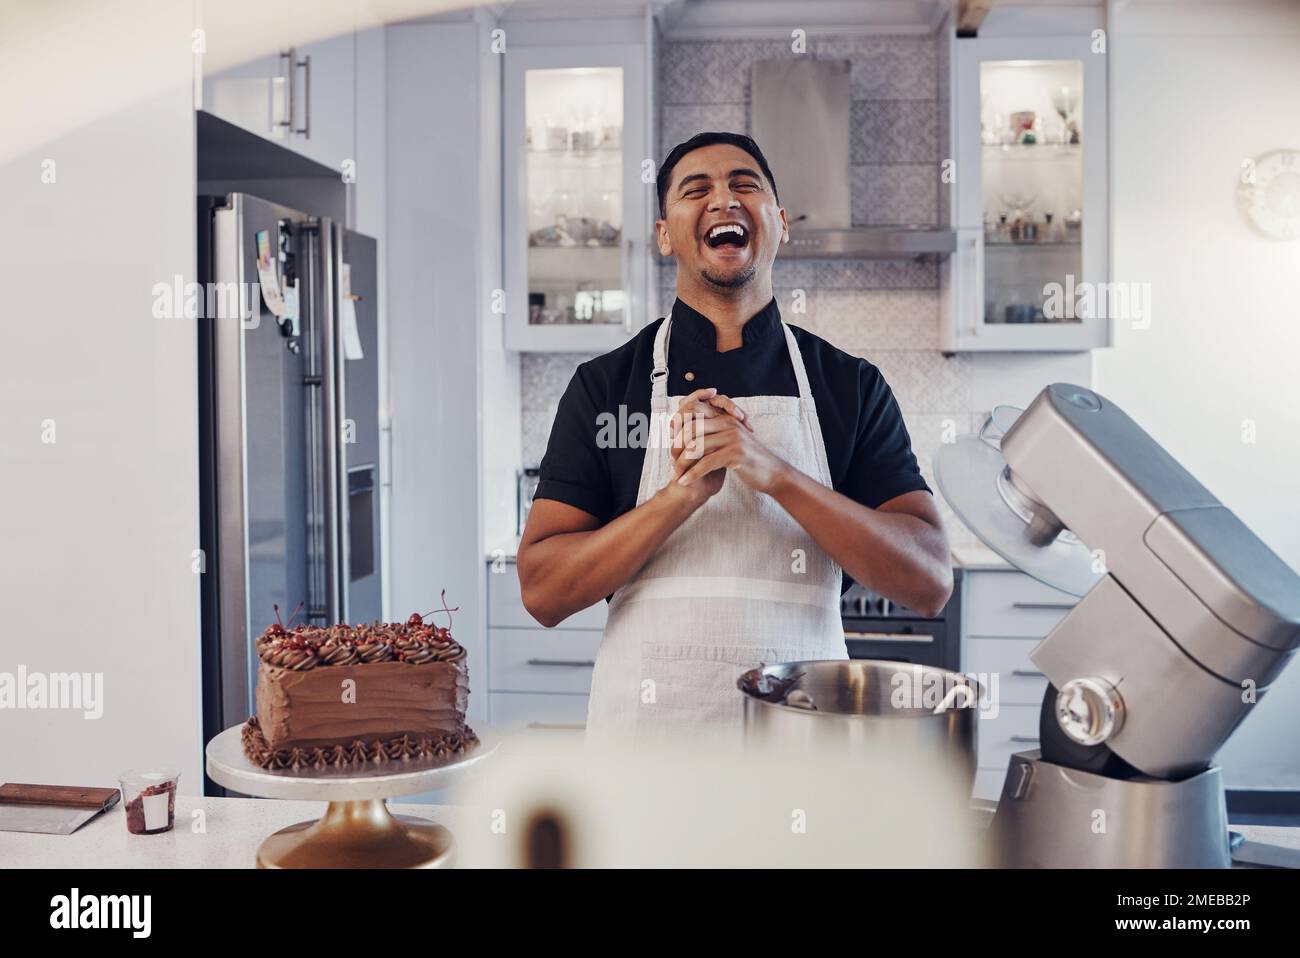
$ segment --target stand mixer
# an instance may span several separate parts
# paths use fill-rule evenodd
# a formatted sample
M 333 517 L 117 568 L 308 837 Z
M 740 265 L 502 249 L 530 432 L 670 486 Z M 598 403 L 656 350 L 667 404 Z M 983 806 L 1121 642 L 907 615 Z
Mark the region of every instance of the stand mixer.
M 1222 777 L 1212 759 L 1300 648 L 1300 577 L 1115 404 L 1084 387 L 1057 383 L 1043 389 L 1024 412 L 1000 406 L 980 433 L 942 447 L 935 460 L 937 485 L 956 513 L 982 541 L 1014 566 L 1048 584 L 1082 598 L 1029 656 L 1049 681 L 1040 716 L 1040 749 L 1012 756 L 991 833 L 1003 863 L 1015 867 L 1227 867 L 1231 860 Z

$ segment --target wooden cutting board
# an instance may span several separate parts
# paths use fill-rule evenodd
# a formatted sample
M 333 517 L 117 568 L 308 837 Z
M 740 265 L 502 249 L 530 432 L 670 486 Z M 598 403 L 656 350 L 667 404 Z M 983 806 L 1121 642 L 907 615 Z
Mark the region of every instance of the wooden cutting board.
M 70 834 L 83 824 L 117 803 L 121 793 L 113 788 L 7 783 L 0 786 L 0 831 L 36 832 L 50 834 Z

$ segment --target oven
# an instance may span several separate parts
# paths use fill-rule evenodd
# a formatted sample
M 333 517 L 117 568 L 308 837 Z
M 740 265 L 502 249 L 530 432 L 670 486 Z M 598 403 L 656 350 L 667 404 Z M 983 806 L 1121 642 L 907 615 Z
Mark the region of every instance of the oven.
M 841 611 L 848 654 L 851 659 L 871 659 L 904 662 L 931 666 L 961 672 L 960 612 L 961 568 L 954 568 L 954 593 L 940 615 L 930 618 L 922 616 L 856 583 L 841 598 Z

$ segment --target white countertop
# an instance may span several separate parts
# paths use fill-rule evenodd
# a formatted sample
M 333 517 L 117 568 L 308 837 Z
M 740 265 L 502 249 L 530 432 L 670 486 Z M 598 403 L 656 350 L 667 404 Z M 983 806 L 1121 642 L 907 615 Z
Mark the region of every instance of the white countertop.
M 256 849 L 267 836 L 288 825 L 321 817 L 327 803 L 250 798 L 215 798 L 177 795 L 175 804 L 176 826 L 171 832 L 154 835 L 131 835 L 127 830 L 121 803 L 69 836 L 0 832 L 0 860 L 6 868 L 254 868 Z M 426 818 L 447 826 L 453 832 L 468 827 L 475 810 L 466 806 L 417 804 L 389 804 L 392 813 Z M 1300 849 L 1300 828 L 1236 825 L 1231 827 L 1251 840 Z M 195 810 L 202 810 L 204 831 L 195 831 Z
M 968 570 L 997 570 L 1016 571 L 1014 567 L 996 553 L 978 541 L 954 545 L 950 549 L 953 565 Z
M 221 798 L 177 795 L 175 801 L 175 826 L 172 831 L 155 835 L 134 835 L 127 831 L 122 802 L 68 836 L 0 831 L 0 863 L 9 868 L 254 868 L 256 851 L 266 836 L 297 822 L 319 819 L 326 807 L 326 802 L 243 798 Z M 420 804 L 389 804 L 392 813 L 429 818 L 455 831 L 458 824 L 464 827 L 468 810 L 457 806 Z M 202 810 L 204 831 L 195 831 L 195 810 Z
M 516 536 L 509 539 L 489 545 L 486 551 L 486 560 L 491 562 L 503 557 L 509 562 L 514 562 L 517 557 L 518 548 L 520 537 Z

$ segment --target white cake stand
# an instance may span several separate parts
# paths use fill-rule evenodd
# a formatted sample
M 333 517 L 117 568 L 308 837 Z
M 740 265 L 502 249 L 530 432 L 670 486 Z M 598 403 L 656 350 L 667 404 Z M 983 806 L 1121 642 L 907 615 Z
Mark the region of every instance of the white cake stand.
M 375 767 L 285 770 L 265 770 L 251 763 L 242 751 L 241 725 L 222 731 L 206 747 L 206 773 L 219 784 L 244 794 L 269 798 L 328 801 L 326 812 L 319 820 L 296 823 L 269 836 L 259 847 L 256 864 L 261 868 L 383 868 L 442 867 L 451 863 L 455 841 L 449 829 L 428 820 L 407 816 L 392 816 L 384 799 L 442 788 L 489 756 L 499 746 L 499 737 L 490 729 L 476 729 L 480 745 L 456 760 L 439 764 L 434 760 L 391 761 Z

